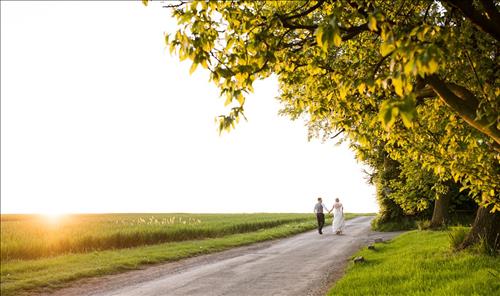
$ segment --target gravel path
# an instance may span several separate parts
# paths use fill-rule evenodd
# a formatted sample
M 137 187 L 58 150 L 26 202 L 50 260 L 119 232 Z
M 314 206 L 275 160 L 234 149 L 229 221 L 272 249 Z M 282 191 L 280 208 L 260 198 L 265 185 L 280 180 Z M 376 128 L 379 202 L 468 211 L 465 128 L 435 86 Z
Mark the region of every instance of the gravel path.
M 201 256 L 170 263 L 166 263 L 120 274 L 76 281 L 71 287 L 50 293 L 50 295 L 86 295 L 103 296 L 118 295 L 125 296 L 148 295 L 188 295 L 192 296 L 229 295 L 261 295 L 324 295 L 331 283 L 341 277 L 350 257 L 363 246 L 367 245 L 376 238 L 390 239 L 399 233 L 379 233 L 370 230 L 370 222 L 373 217 L 359 217 L 346 221 L 346 234 L 339 236 L 332 234 L 331 227 L 327 227 L 322 236 L 315 231 L 311 231 L 288 238 L 246 246 L 208 255 Z

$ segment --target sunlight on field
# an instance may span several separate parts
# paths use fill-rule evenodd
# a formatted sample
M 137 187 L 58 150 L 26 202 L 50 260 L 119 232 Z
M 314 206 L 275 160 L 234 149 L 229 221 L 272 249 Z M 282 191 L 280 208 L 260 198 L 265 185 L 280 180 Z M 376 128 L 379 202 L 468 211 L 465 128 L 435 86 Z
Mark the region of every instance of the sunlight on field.
M 18 259 L 35 259 L 71 253 L 85 253 L 95 251 L 129 248 L 168 242 L 173 242 L 220 237 L 238 233 L 244 233 L 271 228 L 290 223 L 310 221 L 314 222 L 313 216 L 309 214 L 63 214 L 56 211 L 39 215 L 1 215 L 1 262 Z
M 47 213 L 44 213 L 40 214 L 41 218 L 46 222 L 49 224 L 57 224 L 61 222 L 67 215 L 59 212 L 51 212 Z

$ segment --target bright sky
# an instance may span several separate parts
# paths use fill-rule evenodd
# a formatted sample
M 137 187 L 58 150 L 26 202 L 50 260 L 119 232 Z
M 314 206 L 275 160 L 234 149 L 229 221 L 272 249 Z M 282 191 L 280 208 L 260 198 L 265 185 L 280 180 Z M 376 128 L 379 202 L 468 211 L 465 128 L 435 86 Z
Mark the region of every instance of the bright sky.
M 345 147 L 318 141 L 308 142 L 305 123 L 278 116 L 279 103 L 275 98 L 278 93 L 276 78 L 258 82 L 246 105 L 247 122 L 242 122 L 229 134 L 218 135 L 214 118 L 225 111 L 217 87 L 208 81 L 208 73 L 200 69 L 189 76 L 190 62 L 179 62 L 177 56 L 170 56 L 164 44 L 164 32 L 174 32 L 176 23 L 168 11 L 156 3 L 145 8 L 140 2 L 61 1 L 53 2 L 1 1 L 1 213 L 124 212 L 311 212 L 317 196 L 323 196 L 327 206 L 331 206 L 335 196 L 340 198 L 347 212 L 377 212 L 374 188 L 365 182 L 362 165 L 355 161 L 354 154 Z

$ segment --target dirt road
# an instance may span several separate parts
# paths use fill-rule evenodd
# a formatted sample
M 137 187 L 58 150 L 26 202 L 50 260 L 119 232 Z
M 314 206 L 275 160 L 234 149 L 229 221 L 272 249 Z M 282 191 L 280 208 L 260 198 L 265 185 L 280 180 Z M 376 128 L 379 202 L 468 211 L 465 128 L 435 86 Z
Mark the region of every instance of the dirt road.
M 333 235 L 329 226 L 322 236 L 313 231 L 280 240 L 252 245 L 218 253 L 155 266 L 135 271 L 94 279 L 78 281 L 74 286 L 55 292 L 50 295 L 97 295 L 101 296 L 120 295 L 125 296 L 148 295 L 204 295 L 260 295 L 324 295 L 332 281 L 340 277 L 350 257 L 361 247 L 371 242 L 376 238 L 390 239 L 397 233 L 379 233 L 370 231 L 370 222 L 373 217 L 360 217 L 347 221 L 345 235 Z

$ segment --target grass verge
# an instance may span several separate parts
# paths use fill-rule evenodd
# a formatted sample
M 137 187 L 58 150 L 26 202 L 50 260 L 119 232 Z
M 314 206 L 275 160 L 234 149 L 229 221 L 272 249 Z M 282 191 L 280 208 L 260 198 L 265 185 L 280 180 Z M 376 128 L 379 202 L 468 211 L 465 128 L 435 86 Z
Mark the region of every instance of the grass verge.
M 449 234 L 443 231 L 411 231 L 400 236 L 388 243 L 376 244 L 376 251 L 364 249 L 354 256 L 363 256 L 367 262 L 360 264 L 352 264 L 348 267 L 346 275 L 333 286 L 327 295 L 485 295 L 500 295 L 500 257 L 494 257 L 482 255 L 467 251 L 461 252 L 452 252 L 450 247 Z
M 110 250 L 78 254 L 71 254 L 33 260 L 15 260 L 2 263 L 1 270 L 0 291 L 2 295 L 18 295 L 24 292 L 30 292 L 38 290 L 49 290 L 67 286 L 70 282 L 78 279 L 116 273 L 128 270 L 136 269 L 144 265 L 177 260 L 203 254 L 211 253 L 266 240 L 281 238 L 316 228 L 315 219 L 304 222 L 295 222 L 247 233 L 229 235 L 219 238 L 168 243 L 117 250 Z M 346 214 L 347 219 L 361 215 L 359 214 Z

